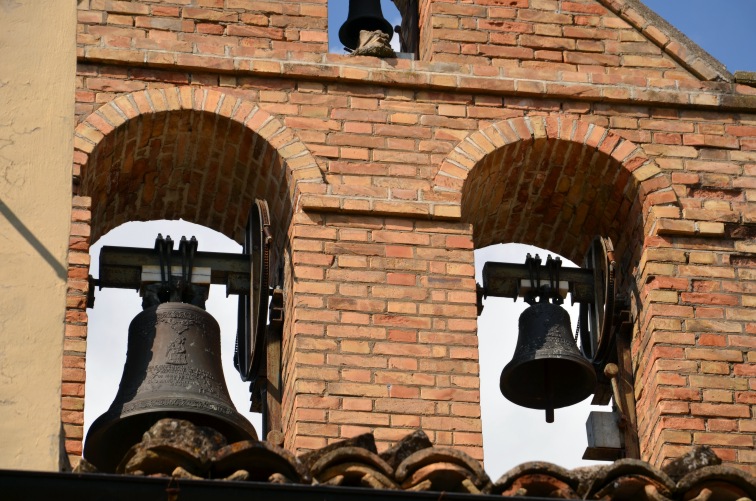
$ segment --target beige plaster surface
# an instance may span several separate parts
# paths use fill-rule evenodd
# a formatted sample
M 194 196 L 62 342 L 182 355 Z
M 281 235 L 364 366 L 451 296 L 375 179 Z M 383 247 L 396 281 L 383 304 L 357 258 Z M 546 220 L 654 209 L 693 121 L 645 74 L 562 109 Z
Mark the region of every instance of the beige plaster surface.
M 61 461 L 60 396 L 64 327 L 68 236 L 70 227 L 72 142 L 74 123 L 76 0 L 0 0 L 0 469 L 59 470 Z

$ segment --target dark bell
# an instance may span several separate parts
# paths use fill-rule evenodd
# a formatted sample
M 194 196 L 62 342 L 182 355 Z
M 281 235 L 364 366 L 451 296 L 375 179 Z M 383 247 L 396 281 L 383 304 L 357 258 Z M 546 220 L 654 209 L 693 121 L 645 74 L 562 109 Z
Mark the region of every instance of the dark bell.
M 213 317 L 203 309 L 188 304 L 171 302 L 145 309 L 134 318 L 129 326 L 127 358 L 117 394 L 109 409 L 92 424 L 86 438 L 83 456 L 102 472 L 114 472 L 129 448 L 139 442 L 143 434 L 158 420 L 167 417 L 186 419 L 199 426 L 208 426 L 220 432 L 230 442 L 257 438 L 254 427 L 236 411 L 226 387 L 221 364 L 219 326 Z
M 546 410 L 546 422 L 553 422 L 553 410 L 578 403 L 594 393 L 597 380 L 593 365 L 580 354 L 572 335 L 569 314 L 558 305 L 542 302 L 528 307 L 519 317 L 519 335 L 513 358 L 503 369 L 500 380 L 500 388 L 503 395 L 512 402 L 523 407 Z
M 339 39 L 346 48 L 354 50 L 358 48 L 360 31 L 364 30 L 371 31 L 380 30 L 387 34 L 390 40 L 393 35 L 393 28 L 389 22 L 385 19 L 382 12 L 380 0 L 350 0 L 349 7 L 348 18 L 339 30 Z

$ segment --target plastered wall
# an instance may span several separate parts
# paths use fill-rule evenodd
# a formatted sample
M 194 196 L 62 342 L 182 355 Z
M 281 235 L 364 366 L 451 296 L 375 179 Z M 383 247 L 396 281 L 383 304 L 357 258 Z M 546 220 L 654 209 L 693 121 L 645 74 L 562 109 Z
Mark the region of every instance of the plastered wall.
M 76 0 L 0 0 L 0 263 L 0 374 L 0 469 L 58 470 L 61 466 L 61 370 L 71 204 L 71 192 L 60 187 L 70 185 L 74 97 Z

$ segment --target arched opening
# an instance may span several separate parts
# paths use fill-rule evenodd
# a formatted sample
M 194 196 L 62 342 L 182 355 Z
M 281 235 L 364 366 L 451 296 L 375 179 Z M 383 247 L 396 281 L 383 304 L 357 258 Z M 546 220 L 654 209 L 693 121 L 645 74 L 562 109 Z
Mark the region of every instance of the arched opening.
M 82 172 L 79 193 L 92 198 L 92 240 L 125 222 L 155 219 L 184 219 L 213 229 L 236 240 L 240 240 L 249 210 L 255 198 L 267 199 L 274 222 L 275 239 L 280 251 L 292 212 L 286 168 L 276 149 L 255 131 L 240 123 L 214 113 L 194 110 L 178 110 L 138 116 L 109 133 L 95 148 Z
M 611 411 L 608 407 L 592 406 L 589 398 L 573 406 L 555 409 L 555 423 L 547 424 L 544 420 L 544 411 L 517 406 L 503 397 L 499 388 L 499 380 L 502 370 L 512 357 L 518 338 L 518 318 L 528 305 L 520 297 L 516 302 L 511 299 L 491 296 L 483 300 L 484 309 L 478 320 L 481 408 L 486 469 L 492 479 L 497 479 L 506 471 L 528 461 L 548 461 L 567 468 L 600 463 L 581 459 L 586 446 L 585 422 L 590 411 Z M 547 254 L 555 254 L 534 246 L 519 244 L 497 244 L 475 250 L 476 282 L 482 283 L 482 267 L 488 261 L 523 264 L 527 254 L 538 255 L 545 260 Z M 577 327 L 578 305 L 572 305 L 568 295 L 563 306 L 570 314 L 572 331 Z M 577 265 L 562 258 L 564 267 L 572 267 Z
M 64 362 L 63 393 L 63 418 L 67 453 L 80 455 L 83 436 L 84 372 L 88 321 L 86 312 L 87 278 L 89 272 L 88 245 L 124 222 L 181 219 L 207 227 L 237 242 L 242 240 L 250 209 L 256 198 L 267 200 L 270 211 L 272 240 L 271 251 L 271 285 L 283 285 L 285 301 L 291 301 L 289 274 L 289 228 L 300 191 L 313 192 L 323 183 L 322 175 L 315 160 L 301 141 L 279 121 L 245 100 L 206 89 L 183 87 L 145 91 L 118 97 L 85 119 L 76 129 L 74 179 L 74 219 L 70 246 L 72 257 L 69 272 L 69 305 L 67 313 L 67 350 Z M 156 233 L 151 231 L 145 238 L 153 243 Z M 91 197 L 91 214 L 87 210 L 87 197 Z
M 476 249 L 503 242 L 527 243 L 543 249 L 548 249 L 575 262 L 580 261 L 595 235 L 609 236 L 618 248 L 624 249 L 629 239 L 628 226 L 636 228 L 639 221 L 638 203 L 634 203 L 629 173 L 615 159 L 588 145 L 557 139 L 543 139 L 526 142 L 517 142 L 504 146 L 485 156 L 474 168 L 466 179 L 462 195 L 462 218 L 474 224 L 474 238 Z
M 89 327 L 86 366 L 86 389 L 84 431 L 85 437 L 92 422 L 107 410 L 117 392 L 126 358 L 126 351 L 129 325 L 134 316 L 142 311 L 141 300 L 137 291 L 111 288 L 105 288 L 95 292 L 95 307 L 89 310 Z M 99 252 L 103 246 L 114 246 L 151 248 L 158 233 L 171 236 L 176 241 L 182 236 L 195 236 L 199 243 L 199 251 L 239 253 L 241 249 L 240 245 L 222 234 L 204 227 L 184 221 L 155 221 L 126 223 L 112 230 L 98 240 L 90 249 L 92 274 L 97 276 Z M 260 414 L 249 412 L 250 402 L 249 383 L 243 382 L 233 365 L 234 346 L 237 324 L 237 297 L 227 297 L 224 286 L 212 285 L 206 305 L 206 309 L 220 325 L 221 339 L 221 359 L 226 384 L 237 411 L 254 425 L 256 430 L 262 430 Z
M 524 253 L 512 255 L 513 259 L 490 257 L 489 253 L 495 244 L 528 244 L 536 247 L 531 253 L 559 255 L 575 263 L 581 263 L 594 237 L 598 235 L 612 239 L 619 272 L 619 288 L 628 293 L 633 281 L 630 271 L 637 262 L 643 243 L 643 220 L 647 210 L 643 203 L 650 191 L 668 189 L 669 183 L 654 164 L 641 155 L 635 146 L 600 127 L 562 116 L 556 117 L 532 117 L 501 122 L 469 136 L 447 157 L 436 179 L 437 190 L 460 189 L 462 221 L 472 224 L 477 267 L 482 267 L 484 259 L 522 264 Z M 570 451 L 573 460 L 568 465 L 559 453 L 530 455 L 536 449 L 528 446 L 544 436 L 544 424 L 542 415 L 525 417 L 517 424 L 508 422 L 506 415 L 484 415 L 484 452 L 487 461 L 503 450 L 511 466 L 532 459 L 548 459 L 569 466 L 577 466 L 585 446 Z M 483 386 L 493 383 L 493 389 L 481 391 L 503 400 L 498 390 L 499 374 L 512 355 L 512 349 L 503 350 L 490 344 L 485 310 L 479 324 Z M 506 310 L 505 317 L 493 316 L 494 336 L 505 336 L 516 342 L 519 311 Z M 526 440 L 521 443 L 490 445 L 492 434 L 510 433 Z M 568 432 L 584 437 L 587 414 L 584 410 L 578 432 Z M 494 368 L 485 368 L 490 352 L 498 353 Z M 564 439 L 544 446 L 555 452 L 564 445 Z M 490 414 L 495 407 L 484 401 L 483 412 Z M 528 452 L 520 457 L 512 453 L 519 450 Z

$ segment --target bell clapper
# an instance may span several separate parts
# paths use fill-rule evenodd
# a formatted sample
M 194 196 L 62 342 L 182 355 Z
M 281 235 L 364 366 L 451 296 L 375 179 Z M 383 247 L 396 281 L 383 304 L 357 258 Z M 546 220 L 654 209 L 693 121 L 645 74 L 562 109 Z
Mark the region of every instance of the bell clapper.
M 546 423 L 553 423 L 554 421 L 553 389 L 551 382 L 550 365 L 546 362 L 544 365 L 544 379 L 545 383 L 546 405 L 545 413 L 546 415 Z

